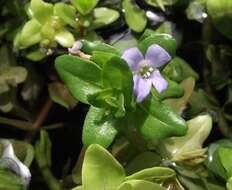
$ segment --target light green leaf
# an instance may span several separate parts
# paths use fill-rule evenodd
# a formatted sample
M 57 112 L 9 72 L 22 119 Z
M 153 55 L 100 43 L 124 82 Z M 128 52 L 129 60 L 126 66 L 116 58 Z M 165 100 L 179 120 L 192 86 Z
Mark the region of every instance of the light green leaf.
M 72 33 L 65 29 L 64 29 L 62 30 L 61 30 L 57 32 L 56 31 L 55 37 L 55 41 L 56 41 L 62 46 L 68 48 L 68 47 L 72 47 L 72 46 L 75 41 L 74 37 L 73 37 Z
M 149 190 L 165 190 L 167 189 L 163 187 L 158 184 L 143 180 L 130 180 L 128 181 L 127 181 L 121 184 L 117 189 L 118 190 L 142 190 L 140 189 Z
M 125 17 L 126 21 L 130 28 L 136 32 L 142 32 L 146 26 L 147 22 L 147 19 L 144 10 L 141 9 L 137 6 L 136 5 L 133 0 L 123 0 L 122 2 L 123 10 L 124 8 Z
M 95 8 L 93 12 L 94 19 L 93 22 L 93 28 L 99 28 L 106 25 L 110 24 L 114 22 L 119 18 L 120 14 L 119 15 L 118 11 L 104 7 L 98 7 L 100 8 Z
M 218 152 L 221 163 L 227 172 L 228 173 L 228 177 L 232 177 L 232 148 L 224 147 L 219 147 L 219 148 Z
M 123 168 L 119 162 L 105 149 L 97 144 L 92 144 L 87 150 L 85 154 L 82 171 L 83 176 L 82 180 L 83 184 L 83 190 L 104 190 L 102 189 L 109 190 L 115 190 L 123 181 L 125 177 L 125 173 Z
M 85 119 L 83 130 L 82 139 L 83 142 L 86 147 L 92 144 L 99 144 L 103 146 L 104 147 L 108 147 L 113 141 L 117 133 L 117 131 L 114 127 L 116 122 L 114 118 L 110 115 L 106 117 L 106 112 L 105 110 L 100 108 L 96 108 L 92 106 L 93 107 L 90 107 L 89 111 Z
M 21 32 L 20 32 L 16 43 L 16 47 L 22 48 L 26 48 L 35 44 L 39 42 L 40 42 L 41 38 L 40 32 L 41 28 L 41 26 L 39 22 L 37 20 L 33 19 L 29 21 L 23 26 L 23 28 Z
M 175 175 L 175 171 L 169 168 L 163 167 L 155 167 L 151 168 L 148 168 L 140 171 L 131 175 L 126 177 L 127 182 L 128 180 L 144 180 L 153 182 L 154 181 L 163 181 L 167 180 L 171 178 L 174 178 L 176 174 Z
M 39 61 L 46 57 L 47 56 L 46 51 L 42 51 L 41 49 L 37 49 L 37 50 L 32 51 L 26 54 L 26 58 L 32 61 Z
M 78 187 L 71 189 L 74 190 L 83 190 L 83 187 L 82 186 L 78 186 Z
M 201 154 L 205 152 L 207 150 L 202 149 L 202 146 L 204 142 L 210 133 L 212 128 L 212 118 L 208 115 L 201 115 L 192 119 L 187 122 L 188 128 L 188 130 L 186 135 L 182 137 L 172 137 L 168 139 L 166 139 L 163 142 L 165 149 L 169 154 L 173 160 L 183 160 L 189 158 L 195 159 L 194 158 L 194 156 L 197 157 L 197 154 Z M 193 154 L 195 153 L 196 155 Z
M 76 28 L 77 26 L 77 22 L 75 21 L 76 17 L 76 11 L 74 7 L 70 5 L 68 5 L 64 3 L 56 3 L 54 6 L 54 15 L 58 16 L 64 23 L 68 24 L 73 27 Z
M 53 14 L 53 5 L 51 3 L 47 3 L 41 0 L 31 0 L 31 5 L 30 3 L 32 13 L 32 17 L 36 19 L 39 23 L 43 24 L 49 20 Z
M 72 3 L 76 8 L 82 15 L 86 15 L 90 13 L 94 8 L 98 4 L 99 0 L 71 0 Z

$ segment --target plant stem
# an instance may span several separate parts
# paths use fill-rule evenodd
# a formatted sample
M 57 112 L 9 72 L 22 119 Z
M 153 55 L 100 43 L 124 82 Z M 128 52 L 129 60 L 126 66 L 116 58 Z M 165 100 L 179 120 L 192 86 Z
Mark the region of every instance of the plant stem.
M 32 141 L 35 136 L 37 132 L 41 127 L 47 116 L 53 104 L 52 100 L 50 98 L 50 96 L 42 107 L 35 120 L 33 124 L 32 125 L 33 132 L 32 130 L 28 135 L 26 139 L 30 142 L 31 141 Z
M 23 130 L 31 131 L 35 129 L 32 128 L 32 124 L 31 122 L 23 121 L 15 119 L 11 119 L 3 117 L 0 117 L 0 123 L 3 124 L 7 125 Z

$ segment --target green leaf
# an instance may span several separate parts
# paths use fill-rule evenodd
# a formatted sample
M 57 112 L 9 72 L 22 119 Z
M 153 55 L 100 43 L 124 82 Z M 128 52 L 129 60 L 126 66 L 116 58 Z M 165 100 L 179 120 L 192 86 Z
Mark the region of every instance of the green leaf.
M 0 170 L 0 189 L 5 190 L 23 190 L 24 188 L 24 186 L 22 180 L 17 175 L 13 173 L 8 171 Z
M 221 160 L 219 155 L 219 151 L 218 151 L 220 147 L 223 147 L 232 149 L 232 143 L 231 141 L 226 139 L 221 139 L 223 140 L 220 140 L 210 144 L 208 151 L 208 159 L 206 163 L 207 168 L 218 176 L 226 180 L 228 179 L 228 176 L 226 171 L 221 162 Z
M 49 40 L 49 42 L 52 41 L 55 35 L 56 29 L 55 31 L 55 27 L 53 27 L 52 20 L 50 20 L 48 21 L 42 25 L 41 32 L 41 36 L 43 40 Z
M 175 177 L 175 171 L 169 168 L 163 167 L 154 167 L 152 168 L 148 168 L 140 171 L 131 175 L 126 177 L 126 180 L 144 180 L 153 182 L 154 181 L 164 181 L 169 179 Z
M 232 188 L 232 178 L 229 178 L 227 181 L 227 185 L 226 183 L 227 190 L 231 190 Z
M 83 142 L 86 147 L 92 144 L 99 144 L 103 146 L 104 147 L 108 147 L 113 141 L 117 133 L 117 129 L 116 131 L 115 126 L 116 121 L 115 120 L 111 115 L 107 115 L 107 113 L 104 109 L 98 108 L 91 106 L 93 107 L 90 107 L 89 111 L 85 119 L 82 137 Z
M 88 96 L 88 102 L 92 105 L 96 107 L 98 107 L 111 110 L 112 114 L 117 118 L 124 117 L 125 115 L 124 99 L 124 95 L 120 92 L 116 90 L 110 88 L 108 89 L 104 89 L 100 91 Z
M 41 49 L 37 49 L 37 50 L 32 51 L 26 54 L 26 58 L 32 61 L 40 61 L 47 56 L 46 51 L 42 51 Z
M 176 41 L 173 37 L 168 34 L 149 34 L 151 35 L 141 40 L 138 45 L 139 49 L 141 50 L 143 54 L 145 54 L 147 50 L 151 45 L 155 44 L 159 45 L 165 49 L 171 56 L 174 56 L 176 51 Z
M 219 147 L 218 153 L 219 155 L 220 160 L 223 166 L 227 172 L 228 173 L 228 177 L 231 177 L 232 175 L 232 148 L 223 147 Z
M 53 13 L 53 5 L 51 3 L 47 3 L 41 0 L 31 0 L 31 5 L 30 3 L 32 13 L 32 17 L 36 19 L 39 23 L 44 24 L 46 22 L 52 17 Z
M 86 0 L 88 1 L 84 0 L 71 0 L 72 3 L 76 8 L 82 15 L 86 15 L 90 13 L 96 6 L 98 4 L 99 0 Z
M 183 90 L 182 86 L 175 82 L 167 78 L 166 79 L 168 82 L 168 88 L 163 91 L 162 93 L 159 93 L 155 90 L 157 89 L 152 89 L 153 94 L 158 97 L 162 100 L 168 98 L 176 98 L 180 97 L 184 95 L 184 88 Z
M 26 48 L 31 46 L 37 43 L 39 43 L 42 38 L 41 37 L 40 33 L 41 29 L 41 25 L 40 24 L 37 20 L 33 19 L 29 21 L 28 21 L 23 27 L 22 31 L 19 33 L 18 38 L 15 45 L 20 48 Z
M 144 10 L 141 9 L 137 6 L 136 5 L 133 0 L 123 0 L 122 2 L 123 10 L 124 8 L 125 18 L 127 23 L 132 30 L 136 32 L 142 32 L 146 26 L 147 22 L 147 19 Z
M 55 66 L 62 80 L 63 80 L 73 96 L 78 100 L 82 101 L 80 102 L 88 103 L 87 98 L 88 100 L 88 95 L 90 95 L 100 90 L 101 90 L 101 88 L 98 84 L 101 80 L 101 69 L 99 66 L 92 62 L 87 60 L 84 60 L 78 57 L 66 55 L 65 55 L 58 57 L 56 60 Z
M 115 190 L 123 181 L 125 177 L 125 173 L 123 168 L 119 162 L 105 149 L 99 145 L 93 144 L 87 150 L 85 154 L 82 171 L 83 177 L 82 175 L 83 189 L 86 190 L 104 190 L 102 189 L 109 190 Z
M 83 190 L 83 187 L 82 186 L 78 186 L 78 187 L 71 189 L 74 190 Z
M 132 98 L 131 96 L 133 93 L 133 84 L 132 73 L 129 68 L 127 63 L 121 58 L 117 56 L 113 56 L 103 67 L 102 78 L 104 87 L 109 88 L 120 90 L 123 92 L 125 98 L 125 102 L 126 106 L 130 106 Z
M 203 22 L 207 15 L 205 12 L 206 12 L 206 1 L 208 0 L 197 0 L 190 2 L 186 10 L 185 9 L 185 14 L 186 14 L 188 19 L 191 20 L 195 20 L 201 22 Z
M 93 62 L 92 62 L 88 60 L 82 59 L 76 56 L 64 55 L 60 56 L 56 59 L 56 67 L 58 71 L 63 72 L 63 71 L 68 72 L 73 75 L 83 80 L 95 83 L 100 83 L 101 81 L 101 68 Z
M 150 97 L 142 103 L 137 105 L 137 111 L 135 115 L 131 119 L 134 124 L 140 131 L 144 138 L 148 140 L 161 139 L 172 136 L 182 136 L 186 134 L 187 130 L 187 126 L 184 120 L 176 113 L 172 111 L 172 109 L 160 101 L 154 98 L 155 97 Z
M 132 32 L 128 32 L 128 33 L 123 34 L 123 36 L 120 35 L 120 37 L 116 35 L 116 37 L 111 40 L 110 43 L 111 44 L 116 48 L 120 50 L 122 52 L 123 52 L 128 49 L 130 48 L 137 47 L 138 45 L 138 41 L 136 37 Z
M 16 86 L 16 85 L 21 83 L 24 82 L 27 76 L 27 71 L 24 67 L 18 66 L 15 66 L 11 67 L 6 67 L 1 69 L 0 67 L 0 84 L 4 84 L 4 83 L 12 85 L 12 86 Z
M 41 168 L 46 167 L 50 167 L 51 165 L 51 142 L 50 140 L 47 132 L 42 130 L 40 133 L 40 140 L 36 142 L 35 149 L 36 158 L 37 162 L 40 167 Z
M 150 5 L 156 7 L 160 7 L 164 12 L 165 8 L 164 6 L 167 5 L 173 5 L 180 0 L 145 0 L 146 3 Z
M 60 190 L 61 190 L 61 187 L 59 181 L 55 178 L 50 170 L 51 164 L 51 142 L 47 132 L 43 130 L 41 130 L 40 133 L 40 139 L 36 142 L 35 147 L 35 155 L 37 163 L 40 169 L 40 171 L 43 176 L 43 177 L 49 188 L 49 189 Z
M 90 59 L 92 59 L 90 60 L 96 63 L 102 68 L 111 58 L 115 56 L 115 54 L 107 52 L 101 51 L 93 51 L 93 53 Z
M 76 28 L 77 26 L 77 22 L 75 21 L 76 17 L 76 11 L 74 7 L 70 5 L 68 5 L 64 3 L 56 3 L 54 6 L 54 15 L 58 16 L 64 23 L 68 24 L 73 27 Z
M 206 140 L 210 133 L 212 128 L 212 118 L 208 115 L 200 115 L 188 121 L 187 120 L 188 129 L 187 133 L 185 136 L 181 137 L 172 137 L 163 141 L 163 144 L 165 148 L 172 160 L 178 161 L 183 160 L 191 161 L 191 159 L 195 159 L 194 157 L 198 158 L 200 156 L 198 155 L 194 155 L 194 153 L 198 153 L 201 154 L 205 152 L 205 151 L 202 147 L 205 140 Z
M 113 107 L 117 107 L 117 101 L 116 99 L 118 95 L 118 92 L 117 92 L 111 88 L 107 88 L 109 89 L 104 89 L 97 92 L 88 96 L 88 102 L 92 105 L 96 107 L 103 107 L 103 108 L 111 106 Z
M 165 2 L 164 0 L 145 0 L 145 2 L 149 5 L 156 7 L 160 7 L 162 11 L 165 11 L 165 6 L 164 8 Z
M 118 11 L 104 7 L 98 7 L 100 8 L 95 8 L 93 12 L 94 19 L 93 20 L 93 28 L 100 28 L 100 27 L 108 25 L 114 22 L 119 18 L 120 14 L 119 15 Z
M 214 25 L 217 29 L 219 31 L 224 35 L 230 39 L 232 39 L 232 31 L 229 26 L 231 25 L 232 19 L 231 15 L 232 5 L 232 1 L 224 0 L 207 0 L 206 4 L 208 13 L 213 22 Z
M 180 85 L 183 87 L 184 91 L 184 95 L 180 98 L 173 98 L 164 100 L 164 102 L 168 105 L 175 111 L 180 114 L 183 112 L 186 107 L 187 104 L 193 92 L 195 85 L 195 79 L 194 79 L 191 77 L 188 78 L 182 81 Z
M 86 40 L 81 40 L 82 45 L 81 49 L 84 53 L 91 54 L 95 51 L 99 51 L 107 53 L 111 53 L 113 54 L 120 55 L 120 51 L 114 47 L 104 43 L 100 41 L 91 42 Z
M 149 168 L 160 165 L 161 161 L 162 161 L 160 156 L 157 154 L 153 152 L 143 152 L 137 156 L 131 161 L 126 165 L 126 168 L 127 174 L 131 175 L 132 174 L 141 170 L 146 169 L 144 168 Z
M 72 33 L 65 29 L 64 29 L 62 30 L 61 30 L 57 32 L 56 33 L 54 39 L 55 37 L 55 41 L 56 41 L 62 46 L 68 48 L 68 47 L 72 47 L 73 43 L 74 45 L 75 40 L 73 35 L 72 34 Z
M 180 82 L 185 79 L 189 77 L 193 77 L 196 81 L 197 80 L 199 79 L 199 75 L 195 72 L 187 62 L 181 58 L 176 56 L 176 57 L 173 58 L 168 65 L 164 68 L 163 72 L 171 79 L 177 82 Z
M 149 190 L 165 190 L 167 189 L 163 187 L 158 184 L 143 180 L 129 180 L 131 181 L 127 181 L 121 184 L 117 189 L 118 190 L 142 190 L 140 189 Z

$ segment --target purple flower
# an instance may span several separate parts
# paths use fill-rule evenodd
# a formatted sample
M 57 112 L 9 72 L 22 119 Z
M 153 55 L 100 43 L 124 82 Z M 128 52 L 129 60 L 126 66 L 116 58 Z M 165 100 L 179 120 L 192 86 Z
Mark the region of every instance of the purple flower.
M 151 90 L 152 84 L 156 89 L 159 93 L 160 93 L 168 87 L 168 83 L 163 77 L 158 69 L 158 68 L 162 66 L 169 61 L 170 61 L 171 57 L 163 48 L 158 45 L 154 44 L 155 45 L 152 45 L 148 48 L 146 54 L 144 59 L 144 57 L 138 48 L 132 48 L 128 49 L 123 53 L 122 57 L 128 64 L 130 69 L 133 73 L 134 89 L 134 93 L 136 97 L 136 100 L 138 103 L 143 101 L 149 94 Z

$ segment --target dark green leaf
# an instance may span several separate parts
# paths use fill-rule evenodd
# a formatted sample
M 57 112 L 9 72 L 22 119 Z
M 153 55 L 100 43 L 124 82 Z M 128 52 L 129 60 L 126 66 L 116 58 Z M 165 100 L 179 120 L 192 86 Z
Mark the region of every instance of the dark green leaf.
M 141 50 L 143 54 L 145 54 L 147 50 L 151 45 L 155 44 L 159 45 L 163 48 L 172 56 L 174 56 L 176 51 L 176 43 L 175 39 L 171 36 L 167 34 L 153 34 L 141 40 L 138 45 L 139 49 Z M 151 34 L 150 31 L 149 34 Z
M 102 78 L 104 87 L 116 89 L 123 92 L 125 98 L 125 102 L 126 106 L 130 106 L 132 97 L 133 86 L 132 73 L 129 68 L 127 63 L 121 58 L 117 56 L 113 56 L 103 67 L 103 71 Z
M 196 80 L 198 80 L 199 76 L 190 66 L 189 64 L 179 57 L 174 57 L 170 62 L 165 68 L 163 71 L 169 78 L 175 81 L 180 82 L 185 79 L 189 77 L 193 77 Z
M 232 5 L 232 1 L 224 0 L 207 0 L 207 4 L 206 2 L 207 8 L 207 12 L 208 10 L 209 15 L 213 22 L 216 28 L 223 34 L 227 37 L 231 39 L 232 39 L 232 31 L 229 26 L 231 25 L 232 20 L 231 13 Z
M 157 139 L 161 139 L 172 136 L 182 136 L 186 134 L 187 130 L 187 125 L 183 119 L 169 107 L 160 101 L 154 98 L 155 97 L 150 97 L 142 103 L 137 106 L 137 111 L 134 117 L 135 121 L 133 122 L 136 127 L 138 127 L 144 138 L 147 139 L 152 140 Z
M 94 63 L 90 61 L 81 59 L 77 57 L 65 55 L 64 55 L 57 58 L 55 66 L 61 78 L 65 83 L 68 88 L 72 94 L 76 99 L 82 101 L 80 102 L 88 103 L 87 99 L 89 95 L 101 90 L 101 87 L 96 83 L 100 83 L 101 79 L 101 68 L 97 65 Z
M 108 147 L 113 141 L 117 133 L 117 129 L 116 131 L 115 126 L 116 121 L 115 120 L 111 115 L 106 115 L 108 114 L 106 110 L 98 108 L 96 108 L 92 106 L 89 111 L 85 119 L 82 137 L 83 142 L 86 147 L 92 144 L 99 144 L 103 146 L 104 147 Z

